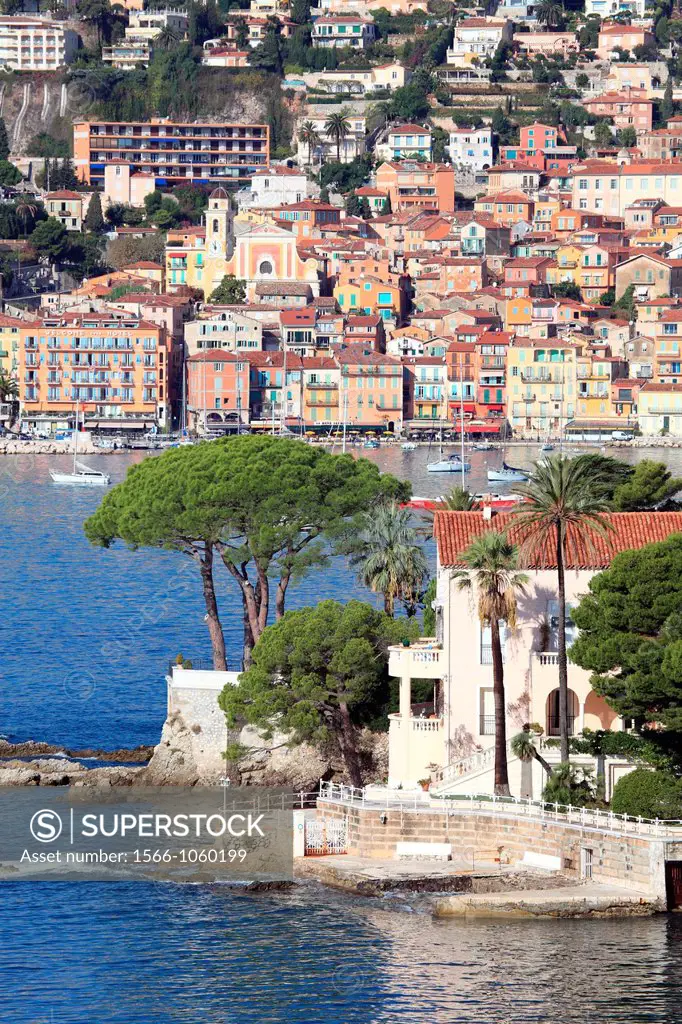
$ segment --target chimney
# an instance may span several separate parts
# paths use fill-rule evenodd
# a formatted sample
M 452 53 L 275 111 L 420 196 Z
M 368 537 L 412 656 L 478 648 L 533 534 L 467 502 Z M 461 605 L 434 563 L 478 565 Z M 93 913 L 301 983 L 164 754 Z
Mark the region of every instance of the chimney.
M 489 521 L 492 519 L 493 514 L 492 505 L 484 505 L 482 512 L 483 518 L 484 520 Z

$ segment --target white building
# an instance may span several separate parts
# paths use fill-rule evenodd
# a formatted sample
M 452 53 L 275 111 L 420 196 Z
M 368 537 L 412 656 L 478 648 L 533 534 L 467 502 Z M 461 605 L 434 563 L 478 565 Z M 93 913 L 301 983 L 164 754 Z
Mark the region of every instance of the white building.
M 318 74 L 305 76 L 307 83 L 331 93 L 351 93 L 360 95 L 377 90 L 392 90 L 402 87 L 409 81 L 411 74 L 398 62 L 363 69 L 325 71 Z
M 188 16 L 186 11 L 177 9 L 173 10 L 161 10 L 131 11 L 129 15 L 129 23 L 125 30 L 125 40 L 136 41 L 144 40 L 152 41 L 164 30 L 169 30 L 175 33 L 180 40 L 186 38 L 188 27 Z
M 376 30 L 373 20 L 365 17 L 350 15 L 330 16 L 315 17 L 312 23 L 312 45 L 324 48 L 345 47 L 351 47 L 355 49 L 365 49 L 373 43 L 376 37 Z
M 435 792 L 470 793 L 492 792 L 493 781 L 495 721 L 493 693 L 491 638 L 489 628 L 481 626 L 476 609 L 476 595 L 461 590 L 452 570 L 464 568 L 461 556 L 474 538 L 491 529 L 499 531 L 510 527 L 510 513 L 493 513 L 488 509 L 481 512 L 436 512 L 434 531 L 437 542 L 436 636 L 390 650 L 389 672 L 400 679 L 400 712 L 389 716 L 389 786 L 415 789 L 420 779 L 435 777 Z M 502 629 L 508 740 L 520 731 L 525 723 L 537 723 L 543 731 L 538 743 L 559 735 L 557 629 L 558 606 L 556 568 L 540 559 L 525 568 L 530 578 L 524 595 L 518 599 L 517 626 L 512 634 Z M 682 513 L 611 513 L 608 540 L 595 535 L 591 544 L 569 543 L 566 583 L 569 611 L 587 591 L 590 578 L 608 566 L 616 553 L 664 539 L 682 529 Z M 568 662 L 569 732 L 575 736 L 587 728 L 621 730 L 624 722 L 590 686 L 590 673 Z M 534 763 L 534 778 L 524 780 L 523 765 L 509 753 L 510 784 L 513 795 L 539 796 L 544 780 L 542 770 Z M 432 707 L 412 707 L 410 682 L 412 678 L 434 679 L 434 699 Z M 558 749 L 542 749 L 547 761 L 558 761 Z M 576 628 L 569 617 L 566 623 L 569 645 Z
M 493 133 L 491 129 L 483 127 L 478 129 L 456 129 L 451 131 L 447 149 L 451 162 L 478 171 L 486 170 L 493 165 Z
M 647 6 L 647 0 L 585 0 L 585 16 L 594 15 L 598 15 L 603 19 L 623 13 L 629 14 L 635 17 L 644 18 Z
M 245 210 L 267 208 L 298 203 L 312 195 L 311 184 L 303 170 L 281 166 L 274 166 L 254 173 L 250 186 L 237 192 L 235 197 L 240 211 Z
M 421 157 L 429 162 L 432 157 L 432 135 L 429 127 L 413 124 L 407 124 L 389 128 L 375 148 L 377 158 L 389 162 L 406 159 Z
M 452 46 L 447 52 L 446 60 L 448 64 L 460 64 L 469 62 L 474 58 L 480 59 L 493 56 L 498 45 L 503 41 L 511 41 L 513 30 L 513 22 L 487 17 L 464 18 L 457 23 L 454 30 Z
M 198 318 L 186 323 L 184 330 L 186 348 L 189 357 L 207 349 L 220 349 L 231 352 L 261 351 L 263 347 L 263 327 L 259 321 L 233 309 L 207 305 L 202 310 Z
M 298 121 L 294 135 L 297 146 L 297 161 L 300 166 L 306 166 L 310 164 L 308 144 L 301 141 L 300 136 L 301 125 L 311 120 L 317 136 L 317 141 L 312 148 L 311 158 L 313 164 L 337 160 L 337 150 L 336 141 L 326 133 L 326 117 L 304 117 Z M 341 163 L 348 163 L 365 153 L 366 147 L 366 117 L 350 114 L 346 111 L 350 132 L 348 136 L 341 140 L 339 153 Z
M 75 57 L 78 47 L 78 34 L 48 17 L 16 15 L 9 17 L 0 17 L 0 67 L 23 71 L 37 71 L 54 70 L 72 61 Z

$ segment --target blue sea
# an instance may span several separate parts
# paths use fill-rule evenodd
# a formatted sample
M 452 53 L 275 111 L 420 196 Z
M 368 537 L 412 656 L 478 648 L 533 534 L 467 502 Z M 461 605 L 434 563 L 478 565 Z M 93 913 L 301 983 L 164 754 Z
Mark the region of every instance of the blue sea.
M 623 921 L 433 922 L 418 897 L 354 899 L 309 885 L 284 893 L 246 894 L 224 885 L 202 886 L 141 882 L 111 883 L 0 882 L 0 1024 L 317 1024 L 531 1022 L 566 1024 L 619 1024 L 679 1021 L 682 990 L 681 917 Z M 157 742 L 165 714 L 165 674 L 169 660 L 182 653 L 191 659 L 209 655 L 201 594 L 193 565 L 177 553 L 95 549 L 86 542 L 81 525 L 102 497 L 94 491 L 53 487 L 47 471 L 59 458 L 25 457 L 0 462 L 0 507 L 4 544 L 0 660 L 0 733 L 14 739 L 34 738 L 62 745 L 112 748 Z M 290 607 L 328 598 L 368 597 L 344 562 L 339 561 L 294 586 Z M 427 449 L 370 453 L 385 469 L 412 478 L 416 494 L 437 495 L 455 482 L 426 473 Z M 236 664 L 240 647 L 241 616 L 238 593 L 225 577 L 219 596 L 231 655 Z M 138 454 L 89 459 L 121 479 Z M 474 453 L 471 488 L 484 490 L 486 461 L 496 453 Z M 514 462 L 528 466 L 537 451 L 514 449 Z

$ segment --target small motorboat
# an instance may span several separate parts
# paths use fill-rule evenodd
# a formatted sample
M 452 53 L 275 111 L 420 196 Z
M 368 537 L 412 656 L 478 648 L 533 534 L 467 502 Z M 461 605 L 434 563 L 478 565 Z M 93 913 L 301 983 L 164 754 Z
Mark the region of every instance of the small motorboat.
M 501 469 L 487 469 L 487 476 L 489 482 L 505 482 L 509 483 L 524 482 L 528 481 L 529 475 L 519 468 L 508 466 L 504 461 Z
M 418 446 L 415 442 L 410 441 L 406 441 L 401 444 L 401 449 L 404 451 L 411 451 L 416 450 Z
M 363 447 L 369 449 L 378 449 L 380 446 L 378 440 L 371 440 L 364 441 Z
M 489 441 L 479 441 L 473 443 L 474 450 L 481 451 L 490 451 L 495 449 L 495 445 Z
M 543 444 L 540 449 L 541 452 L 550 452 L 554 450 L 554 445 L 550 444 L 552 443 L 546 442 L 548 443 Z
M 427 472 L 469 472 L 471 467 L 470 463 L 461 460 L 460 455 L 451 455 L 446 458 L 442 458 L 438 461 L 427 465 Z
M 61 473 L 50 469 L 50 475 L 54 483 L 62 485 L 87 486 L 87 487 L 98 486 L 108 486 L 112 480 L 109 475 L 97 470 L 95 470 L 80 462 L 74 461 L 74 467 L 72 472 L 68 473 Z

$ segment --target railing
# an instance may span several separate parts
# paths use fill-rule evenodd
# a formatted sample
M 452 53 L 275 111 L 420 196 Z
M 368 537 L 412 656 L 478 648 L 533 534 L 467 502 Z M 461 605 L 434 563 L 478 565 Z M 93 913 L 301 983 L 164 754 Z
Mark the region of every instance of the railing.
M 560 733 L 560 715 L 550 715 L 547 719 L 547 732 L 549 736 L 558 736 Z M 567 715 L 568 735 L 573 735 L 574 727 L 576 716 L 571 714 Z
M 679 841 L 682 837 L 682 819 L 653 819 L 616 814 L 609 811 L 514 797 L 503 797 L 487 794 L 447 794 L 440 796 L 414 791 L 363 789 L 322 781 L 320 785 L 320 800 L 354 806 L 385 807 L 397 806 L 452 814 L 476 811 L 493 816 L 518 817 L 537 821 L 561 823 L 570 826 L 653 837 L 667 836 Z
M 540 665 L 545 666 L 557 666 L 559 663 L 559 657 L 558 652 L 540 652 L 535 654 Z
M 495 715 L 481 715 L 479 722 L 479 734 L 483 736 L 495 735 L 496 730 Z
M 495 755 L 495 748 L 491 747 L 485 750 L 481 750 L 468 756 L 455 761 L 441 769 L 436 770 L 433 774 L 433 779 L 436 784 L 450 781 L 478 771 L 486 770 L 494 765 Z
M 440 732 L 443 728 L 444 722 L 442 716 L 429 718 L 416 716 L 408 719 L 411 731 L 416 732 Z M 388 716 L 393 728 L 400 730 L 402 727 L 402 716 L 398 713 L 393 713 Z

